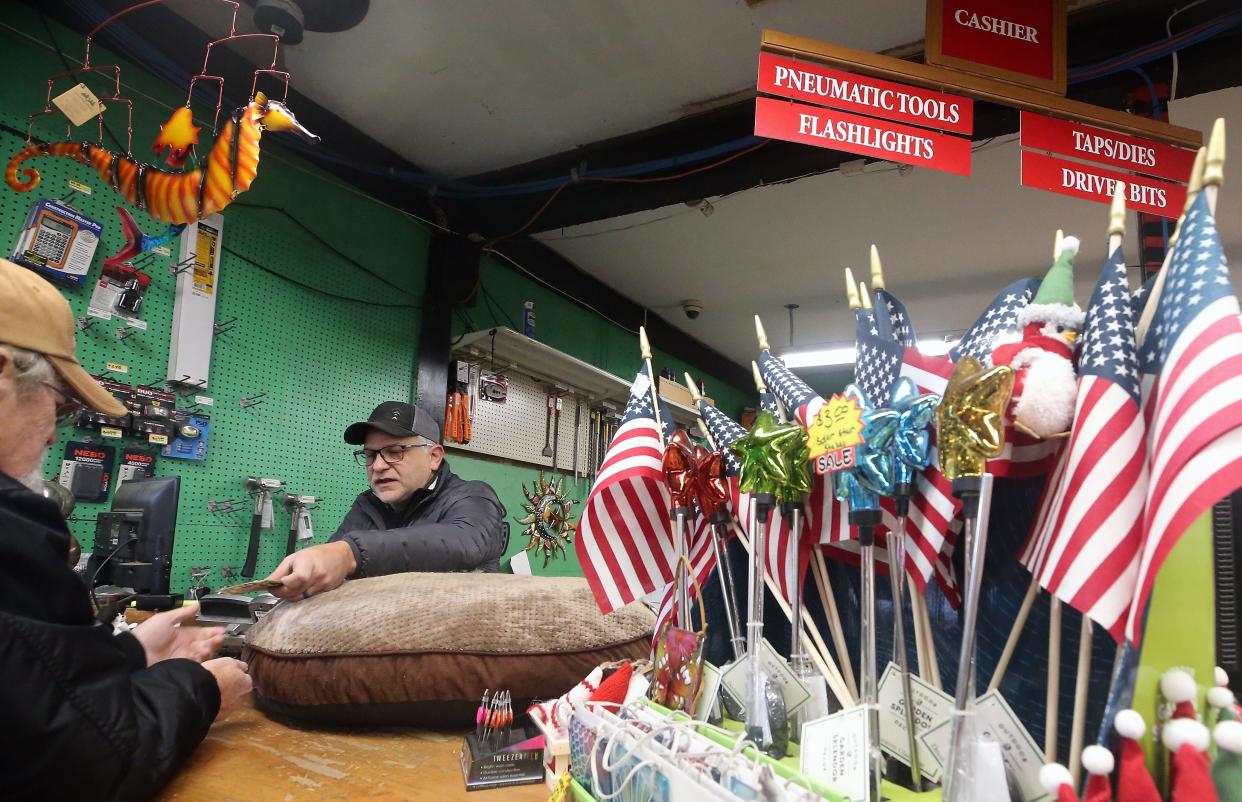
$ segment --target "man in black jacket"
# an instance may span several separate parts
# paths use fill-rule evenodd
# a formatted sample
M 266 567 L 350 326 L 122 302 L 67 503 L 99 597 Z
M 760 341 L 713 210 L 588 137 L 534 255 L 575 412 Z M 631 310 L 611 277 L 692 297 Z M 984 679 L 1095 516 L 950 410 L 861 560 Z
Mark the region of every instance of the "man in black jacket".
M 133 631 L 114 635 L 112 627 L 94 622 L 87 589 L 68 566 L 70 535 L 55 503 L 29 489 L 42 479 L 39 472 L 47 448 L 56 443 L 56 421 L 84 404 L 109 415 L 123 415 L 126 410 L 82 369 L 75 357 L 75 322 L 69 305 L 55 288 L 31 272 L 0 259 L 0 711 L 0 800 L 136 800 L 150 798 L 173 774 L 202 739 L 217 714 L 237 706 L 251 691 L 244 664 L 228 658 L 203 662 L 221 642 L 221 631 L 180 625 L 193 619 L 195 606 L 156 615 Z
M 492 488 L 484 482 L 464 480 L 452 473 L 444 457 L 439 426 L 426 411 L 406 402 L 388 401 L 377 406 L 368 420 L 349 425 L 343 437 L 347 443 L 365 446 L 354 453 L 359 465 L 365 467 L 371 489 L 359 495 L 330 541 L 289 555 L 270 577 L 285 584 L 272 592 L 286 599 L 300 599 L 338 587 L 347 579 L 406 572 L 498 571 L 504 545 L 502 522 L 506 513 Z

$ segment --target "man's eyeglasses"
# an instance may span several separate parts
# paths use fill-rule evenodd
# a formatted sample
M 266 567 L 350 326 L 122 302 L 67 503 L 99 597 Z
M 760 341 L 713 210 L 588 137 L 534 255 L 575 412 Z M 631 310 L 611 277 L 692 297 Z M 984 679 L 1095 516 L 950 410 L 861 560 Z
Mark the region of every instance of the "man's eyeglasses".
M 75 419 L 78 413 L 85 408 L 81 402 L 71 396 L 63 389 L 55 383 L 48 381 L 41 382 L 59 396 L 55 409 L 55 413 L 58 425 L 67 423 Z
M 432 443 L 423 443 L 419 444 L 403 444 L 386 446 L 380 449 L 360 449 L 352 452 L 359 466 L 368 467 L 373 464 L 377 456 L 390 465 L 395 465 L 403 460 L 407 450 L 419 448 L 431 448 L 436 445 Z

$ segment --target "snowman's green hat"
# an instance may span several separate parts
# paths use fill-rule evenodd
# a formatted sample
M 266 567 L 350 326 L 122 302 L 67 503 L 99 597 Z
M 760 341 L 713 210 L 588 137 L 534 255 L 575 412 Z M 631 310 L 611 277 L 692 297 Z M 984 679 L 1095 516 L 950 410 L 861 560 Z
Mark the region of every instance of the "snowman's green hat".
M 1017 325 L 1023 327 L 1034 322 L 1051 322 L 1076 330 L 1080 328 L 1085 318 L 1084 311 L 1074 302 L 1073 273 L 1073 260 L 1081 244 L 1076 237 L 1068 236 L 1062 240 L 1061 249 L 1054 263 L 1048 271 L 1032 301 L 1017 314 Z

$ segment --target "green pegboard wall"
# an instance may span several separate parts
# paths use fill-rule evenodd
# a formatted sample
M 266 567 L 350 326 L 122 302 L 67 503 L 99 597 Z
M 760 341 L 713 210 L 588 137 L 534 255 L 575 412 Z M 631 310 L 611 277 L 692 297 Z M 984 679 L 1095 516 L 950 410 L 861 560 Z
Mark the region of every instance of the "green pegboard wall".
M 317 289 L 392 304 L 418 304 L 425 279 L 428 227 L 371 199 L 280 149 L 279 136 L 263 138 L 258 176 L 252 188 L 226 210 L 216 319 L 239 321 L 214 344 L 208 396 L 214 399 L 209 455 L 205 464 L 159 458 L 156 475 L 181 474 L 182 484 L 172 578 L 174 591 L 188 586 L 190 565 L 213 565 L 212 587 L 219 587 L 219 567 L 225 563 L 240 570 L 248 541 L 250 510 L 244 499 L 243 477 L 256 474 L 286 480 L 293 491 L 325 498 L 313 515 L 317 542 L 326 541 L 366 482 L 340 437 L 346 423 L 363 418 L 381 400 L 412 398 L 416 366 L 419 313 L 416 308 L 384 308 L 332 299 L 267 274 L 228 250 Z M 637 337 L 490 256 L 483 262 L 483 285 L 490 299 L 461 313 L 456 332 L 521 320 L 523 300 L 536 301 L 539 339 L 630 381 L 637 369 Z M 78 336 L 80 359 L 88 370 L 100 372 L 109 360 L 129 365 L 128 383 L 159 383 L 165 378 L 174 281 L 162 256 L 145 268 L 153 276 L 142 314 L 150 328 L 118 343 L 114 323 L 98 322 Z M 63 70 L 37 12 L 22 4 L 8 4 L 0 28 L 0 123 L 25 132 L 26 115 L 43 107 L 47 76 Z M 122 245 L 114 207 L 121 201 L 88 167 L 63 159 L 38 158 L 26 163 L 40 170 L 44 183 L 34 193 L 20 194 L 0 185 L 0 250 L 8 253 L 27 211 L 37 198 L 63 196 L 70 176 L 95 188 L 90 198 L 75 195 L 71 203 L 106 227 L 90 277 L 97 279 L 103 259 Z M 184 88 L 167 85 L 122 59 L 126 94 L 135 100 L 133 152 L 146 157 L 152 139 L 174 106 L 184 102 Z M 537 469 L 504 461 L 450 454 L 456 473 L 491 483 L 508 510 L 512 533 L 509 556 L 526 545 L 513 518 L 521 515 L 521 485 L 537 477 Z M 257 573 L 267 574 L 283 555 L 289 516 L 277 505 L 274 530 L 265 533 Z M 721 408 L 733 415 L 753 399 L 752 391 L 728 386 L 708 375 L 709 390 Z M 330 243 L 404 291 L 372 277 L 325 248 L 281 213 L 255 206 L 281 207 Z M 70 526 L 87 547 L 93 540 L 94 516 L 109 505 L 79 503 Z M 53 36 L 70 56 L 81 55 L 82 38 L 52 21 Z M 85 314 L 90 285 L 64 291 L 78 317 Z M 535 573 L 580 574 L 572 549 L 569 556 Z M 5 160 L 23 145 L 23 137 L 0 130 L 0 156 Z M 242 499 L 232 513 L 209 513 L 208 500 Z M 701 372 L 664 354 L 655 342 L 656 365 Z M 43 125 L 33 132 L 41 139 L 63 139 L 64 126 Z M 55 447 L 45 463 L 45 476 L 58 472 L 64 446 Z M 238 399 L 266 392 L 259 406 L 242 410 Z M 138 212 L 134 216 L 149 235 L 161 226 Z M 109 126 L 124 137 L 124 118 L 107 114 Z M 117 59 L 98 48 L 95 63 L 117 63 Z M 95 132 L 90 122 L 77 133 L 90 139 Z M 213 110 L 196 108 L 200 125 Z
M 340 436 L 345 424 L 366 416 L 379 400 L 410 398 L 417 343 L 419 294 L 423 283 L 428 234 L 422 225 L 338 185 L 338 181 L 278 153 L 277 136 L 263 139 L 258 179 L 224 214 L 223 246 L 276 272 L 323 290 L 407 307 L 381 308 L 329 298 L 279 279 L 226 251 L 221 260 L 216 320 L 238 319 L 214 344 L 209 387 L 200 393 L 214 399 L 208 457 L 205 464 L 159 457 L 156 475 L 182 475 L 181 492 L 171 583 L 175 591 L 189 586 L 189 565 L 213 565 L 212 586 L 219 587 L 221 564 L 241 568 L 249 536 L 249 507 L 242 483 L 247 474 L 281 478 L 296 492 L 324 497 L 313 514 L 317 543 L 327 540 L 366 481 Z M 162 385 L 166 372 L 175 280 L 167 268 L 172 258 L 157 256 L 142 265 L 153 278 L 140 315 L 150 326 L 119 342 L 114 321 L 98 321 L 78 335 L 78 357 L 88 371 L 100 372 L 110 360 L 128 365 L 130 372 L 117 380 Z M 71 204 L 106 227 L 88 280 L 99 278 L 103 258 L 119 249 L 123 241 L 114 207 L 121 201 L 88 167 L 63 159 L 37 158 L 26 163 L 40 171 L 43 181 L 34 192 L 22 194 L 0 186 L 0 245 L 7 256 L 29 207 L 40 197 L 65 197 L 70 177 L 94 188 L 91 196 L 72 194 Z M 0 123 L 25 131 L 27 114 L 41 107 L 46 76 L 60 69 L 54 54 L 7 31 L 0 35 L 5 44 L 6 86 L 0 93 Z M 135 97 L 134 150 L 141 158 L 169 110 L 141 97 Z M 283 558 L 289 518 L 277 502 L 275 529 L 265 533 L 258 568 L 262 577 Z M 281 213 L 242 204 L 281 206 L 314 232 L 405 291 L 370 276 L 322 246 Z M 109 504 L 78 503 L 71 526 L 86 548 L 93 542 L 94 516 Z M 92 282 L 64 292 L 77 316 L 84 316 Z M 23 145 L 22 137 L 0 130 L 0 152 L 5 160 Z M 233 513 L 209 513 L 208 500 L 243 499 Z M 47 477 L 58 472 L 64 445 L 56 445 L 44 465 Z M 63 126 L 36 127 L 36 137 L 62 139 Z M 162 225 L 135 211 L 135 217 L 147 233 L 157 233 Z M 262 404 L 243 410 L 238 399 L 266 392 Z M 178 91 L 167 88 L 159 96 L 170 104 L 177 102 Z M 57 30 L 62 44 L 81 45 L 69 32 Z M 65 427 L 59 433 L 62 442 L 84 433 Z M 142 73 L 126 65 L 124 79 L 140 78 Z M 28 33 L 46 39 L 41 27 L 31 27 Z M 108 123 L 123 134 L 123 118 Z M 145 81 L 142 90 L 161 89 Z

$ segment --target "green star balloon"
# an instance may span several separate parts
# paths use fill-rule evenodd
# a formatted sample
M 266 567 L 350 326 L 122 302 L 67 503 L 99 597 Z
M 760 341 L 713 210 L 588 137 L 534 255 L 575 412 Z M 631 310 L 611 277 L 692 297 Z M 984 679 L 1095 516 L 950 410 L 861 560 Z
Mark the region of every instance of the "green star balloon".
M 776 496 L 779 502 L 800 501 L 811 492 L 811 479 L 807 431 L 800 424 L 794 423 L 777 424 L 777 429 L 781 431 L 771 441 L 778 472 Z
M 986 459 L 1001 455 L 1005 436 L 1003 421 L 1013 388 L 1014 376 L 1011 367 L 1001 366 L 985 369 L 972 357 L 964 356 L 955 366 L 936 414 L 939 433 L 938 448 L 941 472 L 950 480 L 965 476 L 980 476 L 986 471 Z
M 739 488 L 743 493 L 776 495 L 782 470 L 776 461 L 776 452 L 772 442 L 788 435 L 784 428 L 769 411 L 761 411 L 747 434 L 737 439 L 729 448 L 740 457 L 742 463 L 739 475 Z

